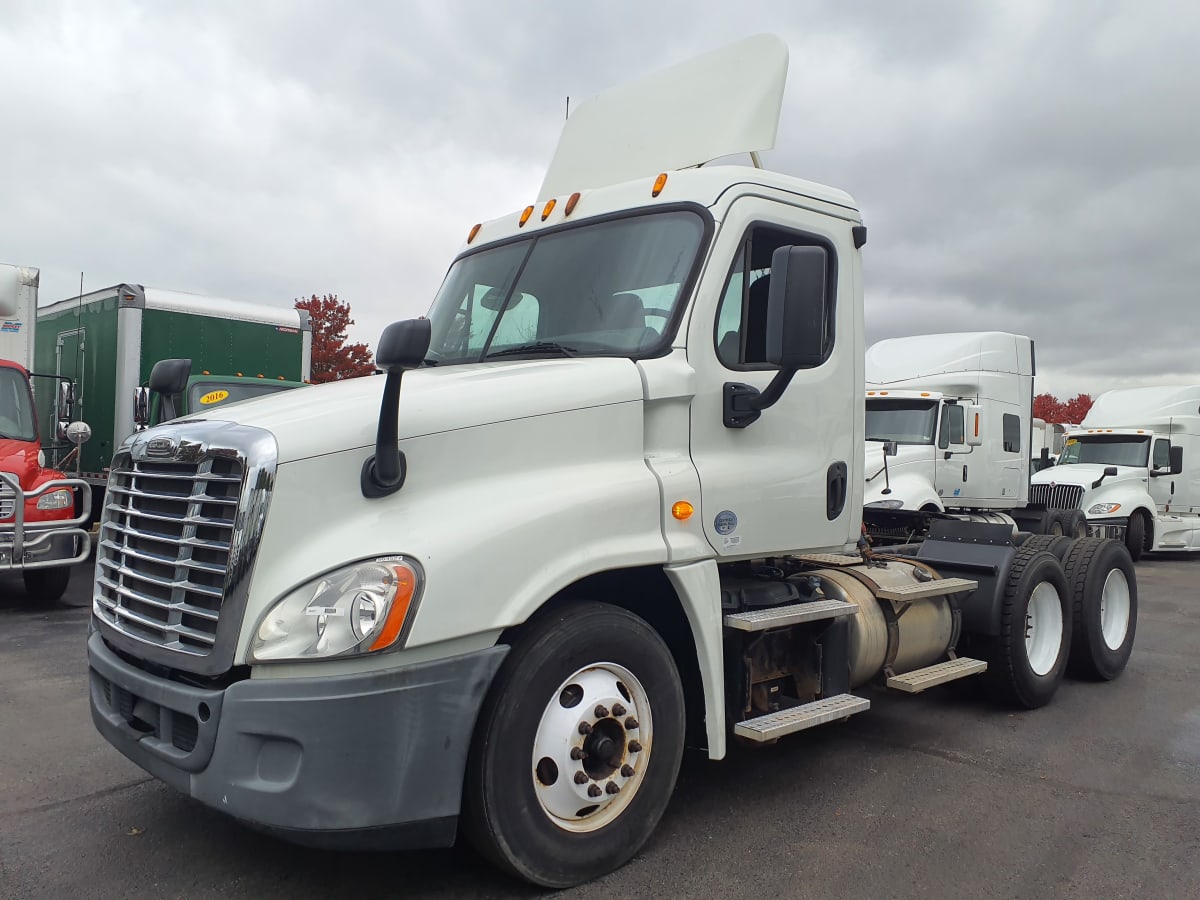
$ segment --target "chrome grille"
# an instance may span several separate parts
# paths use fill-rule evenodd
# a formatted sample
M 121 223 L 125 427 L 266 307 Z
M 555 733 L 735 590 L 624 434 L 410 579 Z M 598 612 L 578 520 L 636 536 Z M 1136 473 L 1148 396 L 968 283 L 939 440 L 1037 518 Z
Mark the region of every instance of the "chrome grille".
M 0 520 L 8 519 L 13 517 L 15 510 L 15 494 L 12 488 L 8 485 L 4 483 L 0 483 Z
M 1073 509 L 1078 508 L 1085 489 L 1079 485 L 1061 484 L 1063 485 L 1035 484 L 1030 487 L 1030 503 L 1044 506 L 1051 509 Z
M 234 545 L 238 508 L 244 472 L 242 460 L 236 456 L 207 455 L 197 461 L 135 459 L 127 452 L 114 457 L 109 479 L 97 555 L 94 610 L 99 618 L 118 631 L 146 643 L 195 655 L 208 655 L 214 647 Z

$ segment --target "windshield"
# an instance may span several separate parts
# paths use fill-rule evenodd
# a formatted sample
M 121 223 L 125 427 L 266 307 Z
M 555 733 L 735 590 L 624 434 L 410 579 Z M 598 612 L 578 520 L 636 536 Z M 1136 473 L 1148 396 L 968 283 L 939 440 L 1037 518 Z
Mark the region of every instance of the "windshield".
M 706 224 L 696 212 L 674 211 L 628 217 L 539 235 L 462 257 L 452 267 L 429 312 L 432 334 L 428 363 L 441 365 L 481 361 L 485 358 L 557 355 L 613 355 L 639 357 L 659 350 L 699 251 Z
M 1106 465 L 1143 467 L 1147 465 L 1149 448 L 1149 436 L 1119 435 L 1089 435 L 1068 439 L 1058 462 L 1059 466 L 1068 464 L 1085 463 Z
M 30 390 L 28 383 L 19 370 L 7 367 L 0 367 L 0 438 L 28 441 L 36 441 L 36 436 Z
M 890 400 L 868 399 L 866 405 L 866 439 L 877 441 L 894 441 L 901 444 L 931 444 L 934 438 L 937 416 L 937 402 L 928 400 Z

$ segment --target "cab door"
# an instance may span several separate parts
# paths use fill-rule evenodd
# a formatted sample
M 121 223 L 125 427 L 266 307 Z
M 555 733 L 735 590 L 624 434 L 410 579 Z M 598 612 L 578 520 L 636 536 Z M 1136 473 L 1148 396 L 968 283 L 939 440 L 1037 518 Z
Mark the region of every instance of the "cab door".
M 937 442 L 935 449 L 935 485 L 944 505 L 948 507 L 959 507 L 968 506 L 978 498 L 973 486 L 970 448 L 966 444 L 966 424 L 965 410 L 963 404 L 946 402 L 941 405 Z
M 798 550 L 840 549 L 856 540 L 861 519 L 864 413 L 861 314 L 856 298 L 860 257 L 850 234 L 855 222 L 763 197 L 742 196 L 730 204 L 707 267 L 688 328 L 688 359 L 696 373 L 696 393 L 691 412 L 691 451 L 701 484 L 701 512 L 705 536 L 719 557 L 734 558 Z M 765 391 L 777 370 L 765 362 L 766 308 L 774 249 L 791 245 L 819 246 L 826 250 L 827 329 L 825 362 L 797 372 L 778 401 L 747 427 L 728 427 L 725 420 L 725 385 L 744 383 Z
M 1177 480 L 1182 479 L 1183 475 L 1175 476 L 1164 474 L 1148 477 L 1148 491 L 1155 504 L 1158 513 L 1165 513 L 1169 504 L 1174 507 L 1174 490 Z M 1150 461 L 1150 472 L 1170 472 L 1170 441 L 1166 438 L 1155 438 L 1152 443 Z

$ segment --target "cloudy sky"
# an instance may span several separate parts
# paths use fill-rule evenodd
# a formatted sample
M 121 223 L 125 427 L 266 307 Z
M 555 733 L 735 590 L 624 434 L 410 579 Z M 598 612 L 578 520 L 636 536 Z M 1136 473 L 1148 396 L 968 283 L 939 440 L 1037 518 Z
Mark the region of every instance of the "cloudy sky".
M 0 260 L 42 268 L 42 304 L 86 291 L 125 281 L 288 306 L 299 296 L 330 292 L 353 305 L 356 338 L 372 343 L 386 322 L 423 313 L 471 225 L 532 203 L 556 142 L 568 94 L 573 101 L 750 34 L 774 30 L 791 46 L 791 67 L 778 146 L 763 158 L 774 169 L 846 189 L 859 201 L 871 234 L 865 256 L 868 341 L 911 333 L 988 329 L 1026 332 L 1038 341 L 1039 387 L 1062 396 L 1136 383 L 1200 382 L 1200 49 L 1200 7 L 1182 2 L 792 2 L 528 2 L 339 0 L 146 0 L 0 0 Z

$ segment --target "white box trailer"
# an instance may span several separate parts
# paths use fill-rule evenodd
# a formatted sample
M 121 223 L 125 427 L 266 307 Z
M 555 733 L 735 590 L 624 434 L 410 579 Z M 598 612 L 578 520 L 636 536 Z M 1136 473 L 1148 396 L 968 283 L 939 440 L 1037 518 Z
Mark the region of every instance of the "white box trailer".
M 1091 533 L 1124 540 L 1135 560 L 1145 551 L 1170 552 L 1200 550 L 1200 384 L 1111 390 L 1099 397 L 1077 429 L 1069 432 L 1057 464 L 1033 476 L 1033 498 L 1054 508 L 1083 510 Z

